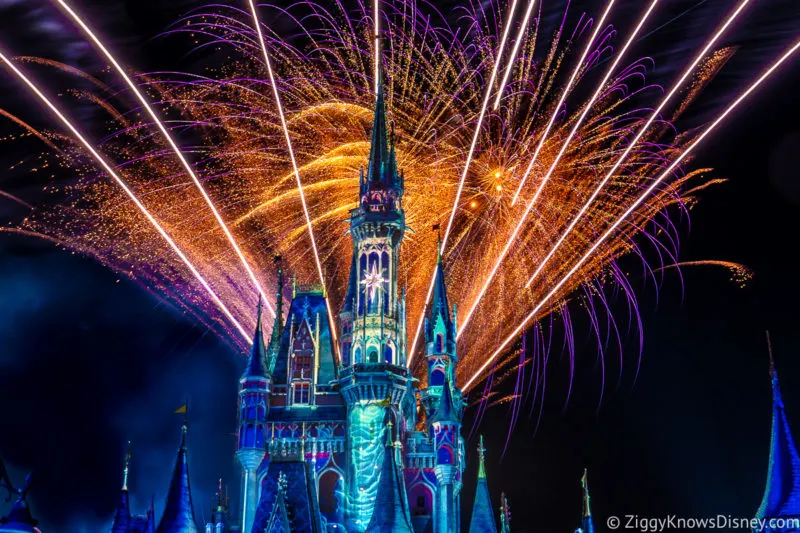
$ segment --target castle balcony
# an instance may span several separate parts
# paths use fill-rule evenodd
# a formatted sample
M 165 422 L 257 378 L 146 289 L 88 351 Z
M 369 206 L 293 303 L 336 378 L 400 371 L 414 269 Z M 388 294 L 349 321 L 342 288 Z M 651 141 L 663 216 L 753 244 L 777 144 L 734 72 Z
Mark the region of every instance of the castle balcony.
M 393 405 L 401 405 L 409 392 L 410 383 L 412 378 L 407 367 L 383 363 L 359 363 L 342 369 L 338 382 L 340 390 L 347 404 L 351 405 L 360 402 L 372 402 L 389 400 Z

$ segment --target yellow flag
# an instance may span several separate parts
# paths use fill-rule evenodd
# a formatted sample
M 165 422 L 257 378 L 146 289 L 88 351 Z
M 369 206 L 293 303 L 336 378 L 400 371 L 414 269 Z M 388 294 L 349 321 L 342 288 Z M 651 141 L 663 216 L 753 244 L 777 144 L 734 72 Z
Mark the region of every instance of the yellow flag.
M 183 414 L 187 413 L 187 410 L 188 404 L 184 404 L 176 410 L 173 412 L 176 414 Z

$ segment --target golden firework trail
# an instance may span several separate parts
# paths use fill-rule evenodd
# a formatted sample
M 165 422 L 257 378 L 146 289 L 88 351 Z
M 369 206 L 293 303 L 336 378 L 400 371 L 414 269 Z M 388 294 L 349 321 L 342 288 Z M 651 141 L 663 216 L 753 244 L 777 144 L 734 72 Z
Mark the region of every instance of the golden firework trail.
M 446 247 L 458 209 L 463 189 L 477 145 L 493 88 L 496 80 L 511 24 L 516 3 L 513 3 L 509 11 L 508 22 L 499 45 L 489 81 L 485 89 L 485 93 L 470 146 L 460 179 L 448 222 L 441 243 L 437 243 L 437 249 Z M 422 329 L 424 309 L 417 323 L 413 340 L 409 346 L 407 365 L 411 368 L 416 346 Z M 429 302 L 435 285 L 435 271 L 431 276 L 425 301 L 425 310 Z M 532 9 L 536 0 L 530 0 L 528 9 L 525 16 L 524 26 L 526 26 Z M 522 34 L 522 28 L 508 65 L 512 65 Z
M 501 344 L 481 366 L 463 385 L 463 389 L 467 390 L 474 385 L 477 379 L 487 368 L 523 330 L 528 323 L 535 318 L 541 309 L 559 290 L 570 278 L 592 255 L 603 243 L 607 238 L 615 233 L 617 229 L 657 188 L 662 181 L 671 175 L 683 159 L 687 157 L 720 123 L 788 59 L 800 49 L 800 41 L 798 41 L 774 63 L 715 119 L 652 184 L 605 232 L 558 282 L 533 309 L 516 329 Z
M 326 282 L 318 251 L 312 223 L 309 213 L 302 182 L 294 152 L 280 96 L 258 16 L 258 12 L 254 0 L 248 0 L 252 14 L 254 27 L 255 27 L 272 88 L 275 101 L 295 179 L 306 222 L 307 229 L 321 286 L 325 287 Z M 327 291 L 324 291 L 327 312 L 335 350 L 338 355 L 338 344 L 335 324 L 329 300 L 327 296 Z M 378 0 L 376 0 L 376 15 L 378 7 Z M 376 36 L 378 30 L 376 25 Z M 376 53 L 376 58 L 380 56 Z M 376 46 L 378 42 L 376 37 Z
M 663 97 L 659 106 L 655 109 L 625 150 L 619 157 L 592 194 L 586 201 L 583 206 L 550 251 L 539 264 L 525 286 L 527 288 L 531 285 L 563 243 L 569 236 L 571 232 L 608 182 L 612 178 L 638 142 L 652 124 L 660 115 L 662 111 L 675 95 L 680 91 L 695 69 L 731 24 L 747 5 L 749 0 L 742 0 L 720 29 L 711 37 L 705 46 L 674 84 L 668 94 Z
M 656 6 L 659 0 L 653 0 L 648 8 L 639 20 L 637 25 L 620 51 L 616 56 L 591 98 L 584 105 L 582 112 L 564 141 L 560 150 L 554 159 L 548 170 L 542 178 L 539 186 L 521 216 L 506 244 L 495 263 L 481 290 L 471 306 L 465 318 L 459 326 L 459 335 L 463 332 L 489 286 L 494 279 L 497 272 L 527 220 L 526 220 L 541 194 L 580 128 L 595 102 L 606 88 L 606 84 L 611 77 L 625 53 L 640 31 Z M 608 14 L 614 0 L 610 1 L 606 10 L 598 25 L 599 28 Z M 523 183 L 532 168 L 530 164 L 522 178 Z
M 251 337 L 236 319 L 192 263 L 181 250 L 175 242 L 147 209 L 119 175 L 113 169 L 103 156 L 98 153 L 93 146 L 86 138 L 45 94 L 40 90 L 36 84 L 17 67 L 11 61 L 4 53 L 0 52 L 0 59 L 53 113 L 72 133 L 85 148 L 120 186 L 128 197 L 147 218 L 153 226 L 169 245 L 204 288 L 212 299 L 220 309 L 230 320 L 246 341 Z
M 253 284 L 265 302 L 271 314 L 275 316 L 275 311 L 268 299 L 266 294 L 238 244 L 227 226 L 218 210 L 186 158 L 162 122 L 140 90 L 96 34 L 68 4 L 65 0 L 56 0 L 57 2 L 86 34 L 113 66 L 126 83 L 152 119 L 176 155 L 207 203 L 219 225 L 236 253 Z
M 607 329 L 620 338 L 609 300 L 617 293 L 637 322 L 636 295 L 618 262 L 643 259 L 650 253 L 668 256 L 661 264 L 679 264 L 674 212 L 686 210 L 712 181 L 704 169 L 687 168 L 693 148 L 720 123 L 718 119 L 700 136 L 672 127 L 735 52 L 712 39 L 692 69 L 677 79 L 667 97 L 645 80 L 651 69 L 648 59 L 626 59 L 629 45 L 645 21 L 658 16 L 654 1 L 615 50 L 611 46 L 618 34 L 610 24 L 614 0 L 598 4 L 598 20 L 564 3 L 563 16 L 527 19 L 516 1 L 467 3 L 453 17 L 414 0 L 299 2 L 283 8 L 238 0 L 189 12 L 161 36 L 177 47 L 188 43 L 205 53 L 199 71 L 123 75 L 147 105 L 132 109 L 126 93 L 110 91 L 122 69 L 109 53 L 103 56 L 116 67 L 83 73 L 45 58 L 37 66 L 73 75 L 81 89 L 63 91 L 60 106 L 80 105 L 96 111 L 79 138 L 44 134 L 47 163 L 59 170 L 49 195 L 38 203 L 14 194 L 35 207 L 11 229 L 40 235 L 90 255 L 187 310 L 241 350 L 249 342 L 241 325 L 254 322 L 258 291 L 251 290 L 256 280 L 274 284 L 271 256 L 280 254 L 300 284 L 323 279 L 329 299 L 329 316 L 343 304 L 352 256 L 346 216 L 358 203 L 358 174 L 369 154 L 377 63 L 382 65 L 398 163 L 406 178 L 403 205 L 409 230 L 404 239 L 398 279 L 406 285 L 408 322 L 416 348 L 437 257 L 437 234 L 427 229 L 448 219 L 442 250 L 451 297 L 460 309 L 458 383 L 471 390 L 480 378 L 496 370 L 492 384 L 508 377 L 507 367 L 529 368 L 536 398 L 541 398 L 546 356 L 527 364 L 510 346 L 533 319 L 538 354 L 549 345 L 540 320 L 547 315 L 573 347 L 570 307 L 582 304 L 595 330 Z M 424 359 L 408 353 L 414 375 L 424 381 Z M 646 100 L 669 106 L 669 121 L 656 117 Z M 296 28 L 291 37 L 280 36 L 275 28 Z M 191 165 L 175 151 L 193 155 Z M 223 214 L 229 225 L 219 232 Z M 501 94 L 502 106 L 490 107 Z

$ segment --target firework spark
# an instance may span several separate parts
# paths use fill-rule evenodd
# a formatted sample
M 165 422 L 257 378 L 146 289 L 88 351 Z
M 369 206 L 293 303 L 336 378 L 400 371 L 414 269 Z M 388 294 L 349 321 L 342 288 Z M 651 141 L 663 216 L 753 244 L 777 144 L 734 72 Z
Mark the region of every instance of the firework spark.
M 231 321 L 247 342 L 249 335 L 235 318 L 191 262 L 134 193 L 108 163 L 104 157 L 100 155 L 86 138 L 36 85 L 20 69 L 16 67 L 6 55 L 0 52 L 0 59 L 53 113 L 72 133 L 86 149 L 119 185 L 165 240 L 206 290 L 208 294 Z
M 712 122 L 651 185 L 647 190 L 642 193 L 606 231 L 573 266 L 567 273 L 539 303 L 532 310 L 515 330 L 485 362 L 462 387 L 467 390 L 473 385 L 481 374 L 503 351 L 510 342 L 523 330 L 527 323 L 534 319 L 542 308 L 581 267 L 604 242 L 607 238 L 614 234 L 619 226 L 656 190 L 661 182 L 670 176 L 680 163 L 684 159 L 739 105 L 800 48 L 800 40 L 774 63 Z
M 652 108 L 641 101 L 661 97 L 660 88 L 644 81 L 650 60 L 624 60 L 628 47 L 653 11 L 654 1 L 618 51 L 611 47 L 617 34 L 607 20 L 613 0 L 601 5 L 600 16 L 588 32 L 591 14 L 564 12 L 561 18 L 520 19 L 515 53 L 505 53 L 518 3 L 475 2 L 447 15 L 414 0 L 322 4 L 301 1 L 284 8 L 259 5 L 262 25 L 251 0 L 189 12 L 166 32 L 163 39 L 188 39 L 210 59 L 201 72 L 124 75 L 132 91 L 151 96 L 134 110 L 124 96 L 104 89 L 114 85 L 109 73 L 72 73 L 95 90 L 66 91 L 62 101 L 93 105 L 106 133 L 96 146 L 49 134 L 49 157 L 69 174 L 51 199 L 41 202 L 16 226 L 19 231 L 41 235 L 88 253 L 189 310 L 242 348 L 247 342 L 240 326 L 254 320 L 257 292 L 252 290 L 254 280 L 272 281 L 270 256 L 280 253 L 299 281 L 324 280 L 333 310 L 343 302 L 352 254 L 344 220 L 358 201 L 358 171 L 368 157 L 377 61 L 382 61 L 399 165 L 405 174 L 404 209 L 408 226 L 398 278 L 406 283 L 408 324 L 421 325 L 437 254 L 437 235 L 426 229 L 448 218 L 442 246 L 453 302 L 469 312 L 460 319 L 458 381 L 470 390 L 492 368 L 496 373 L 484 392 L 514 373 L 508 367 L 529 369 L 517 380 L 513 402 L 517 417 L 520 394 L 542 401 L 553 320 L 561 319 L 572 369 L 574 345 L 569 302 L 583 300 L 593 328 L 621 337 L 613 316 L 602 326 L 599 316 L 610 309 L 602 288 L 617 287 L 638 325 L 636 296 L 617 262 L 624 256 L 644 257 L 649 245 L 670 264 L 677 264 L 678 230 L 669 215 L 686 208 L 709 183 L 702 170 L 683 168 L 694 146 L 720 123 L 716 121 L 697 139 L 659 120 L 652 128 Z M 685 92 L 669 120 L 677 121 L 734 51 L 707 51 L 720 57 L 675 83 Z M 524 362 L 510 346 L 529 322 L 550 314 L 550 329 L 533 325 Z M 125 176 L 124 188 L 112 187 L 82 155 L 89 153 L 112 176 Z M 183 149 L 193 157 L 193 166 L 174 157 L 178 138 L 194 140 Z M 414 374 L 424 380 L 424 363 L 413 351 L 407 355 Z M 293 38 L 279 35 L 274 28 L 296 27 Z M 230 232 L 219 232 L 222 212 L 230 223 Z M 502 105 L 490 111 L 490 102 L 502 93 Z M 43 60 L 41 68 L 66 68 Z M 611 176 L 599 189 L 599 176 Z M 231 248 L 233 231 L 239 250 Z M 161 121 L 151 109 L 163 110 Z
M 65 0 L 57 0 L 58 3 L 78 25 L 109 61 L 124 80 L 156 125 L 188 174 L 202 195 L 231 245 L 235 251 L 253 284 L 266 303 L 269 310 L 274 317 L 275 311 L 267 298 L 266 294 L 251 267 L 215 205 L 198 178 L 192 167 L 159 117 L 137 86 L 96 34 L 68 4 Z

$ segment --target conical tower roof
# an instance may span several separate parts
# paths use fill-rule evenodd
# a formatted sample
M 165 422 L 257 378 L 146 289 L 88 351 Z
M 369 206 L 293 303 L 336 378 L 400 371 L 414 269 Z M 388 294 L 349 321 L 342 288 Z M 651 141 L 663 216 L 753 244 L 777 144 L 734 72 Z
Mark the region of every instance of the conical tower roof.
M 264 340 L 262 328 L 262 302 L 260 296 L 259 299 L 257 313 L 257 321 L 252 345 L 243 377 L 268 377 L 267 364 L 267 351 Z
M 194 516 L 189 478 L 187 452 L 187 438 L 188 426 L 185 420 L 182 429 L 182 438 L 171 479 L 164 512 L 156 530 L 157 533 L 198 533 Z
M 130 506 L 130 499 L 127 485 L 131 458 L 131 447 L 129 442 L 126 454 L 123 472 L 123 480 L 120 498 L 115 513 L 111 531 L 114 533 L 127 533 L 129 529 L 131 521 Z
M 479 460 L 478 476 L 476 490 L 469 530 L 470 533 L 497 533 L 497 527 L 495 519 L 494 510 L 489 491 L 485 467 L 485 450 L 483 437 L 481 434 L 478 448 Z
M 773 395 L 773 408 L 769 463 L 766 489 L 756 516 L 760 518 L 800 517 L 800 458 L 793 440 L 779 386 L 778 377 L 770 349 L 770 373 Z
M 374 511 L 365 533 L 413 533 L 413 529 L 410 524 L 410 514 L 408 510 L 405 484 L 397 460 L 397 452 L 396 447 L 400 443 L 392 441 L 392 424 L 390 420 L 387 424 L 387 440 L 377 490 Z
M 437 408 L 430 422 L 431 424 L 436 423 L 454 423 L 458 422 L 458 412 L 453 401 L 452 390 L 448 373 L 445 373 L 445 381 L 442 390 L 442 394 Z
M 585 468 L 581 480 L 581 484 L 583 493 L 582 506 L 582 524 L 581 529 L 582 533 L 595 533 L 595 529 L 591 512 L 589 488 L 588 487 L 588 472 Z

